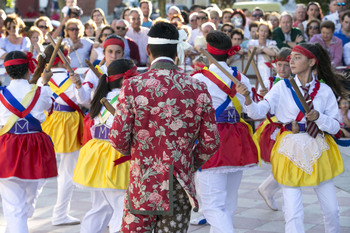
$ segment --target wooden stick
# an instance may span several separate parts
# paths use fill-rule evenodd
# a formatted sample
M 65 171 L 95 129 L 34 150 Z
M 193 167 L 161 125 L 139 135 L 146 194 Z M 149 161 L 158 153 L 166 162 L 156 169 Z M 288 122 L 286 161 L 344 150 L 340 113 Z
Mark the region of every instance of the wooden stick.
M 259 83 L 263 90 L 264 88 L 266 91 L 266 88 L 262 80 L 261 76 L 257 67 L 254 60 L 253 62 L 252 60 L 252 65 L 256 74 L 258 83 Z M 248 49 L 248 53 L 249 57 L 251 55 L 249 50 Z
M 306 113 L 309 113 L 310 111 L 309 107 L 304 98 L 304 97 L 300 91 L 299 88 L 296 83 L 293 77 L 290 77 L 289 80 L 301 103 Z
M 93 72 L 96 76 L 100 79 L 102 75 L 98 72 L 98 71 L 92 64 L 89 60 L 90 59 L 85 59 L 85 63 Z
M 58 51 L 61 45 L 61 43 L 63 39 L 64 38 L 60 37 L 57 42 L 55 48 L 54 46 L 54 50 L 52 54 L 49 62 L 46 66 L 46 68 L 45 68 L 47 72 L 49 72 L 54 62 L 54 61 L 57 56 Z
M 212 55 L 208 53 L 205 49 L 202 48 L 200 49 L 201 51 L 209 60 L 210 61 L 214 64 L 229 78 L 237 85 L 241 83 L 229 72 L 220 65 Z
M 242 74 L 246 75 L 247 72 L 251 62 L 254 56 L 257 49 L 257 47 L 254 47 L 253 50 L 249 56 L 248 54 L 248 60 L 246 66 L 245 66 L 243 71 Z
M 58 53 L 58 54 L 66 66 L 70 73 L 74 73 L 74 71 L 71 67 L 67 59 L 64 55 L 62 51 L 59 48 Z M 49 39 L 51 43 L 55 48 L 56 44 L 54 40 L 50 34 L 49 33 L 47 34 Z
M 104 96 L 100 101 L 100 103 L 104 105 L 107 110 L 113 115 L 115 115 L 115 109 Z

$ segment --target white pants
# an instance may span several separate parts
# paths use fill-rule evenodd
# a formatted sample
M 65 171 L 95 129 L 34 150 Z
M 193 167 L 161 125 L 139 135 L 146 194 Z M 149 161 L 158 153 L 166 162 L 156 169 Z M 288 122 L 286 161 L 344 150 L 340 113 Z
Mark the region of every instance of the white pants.
M 32 215 L 34 211 L 33 206 L 34 198 L 37 192 L 39 181 L 28 181 L 22 180 L 10 179 L 8 180 L 0 180 L 0 193 L 1 193 L 4 216 L 7 222 L 6 233 L 28 233 L 28 227 L 27 222 L 28 216 Z
M 201 205 L 200 207 L 201 211 L 208 222 L 211 226 L 210 233 L 234 233 L 233 222 L 234 213 L 237 208 L 238 193 L 238 189 L 240 185 L 243 172 L 239 171 L 230 173 L 210 173 L 203 170 L 196 172 L 196 186 L 197 196 L 199 197 Z
M 57 180 L 58 185 L 57 192 L 57 201 L 53 211 L 53 221 L 58 221 L 66 218 L 70 209 L 70 203 L 74 187 L 74 184 L 72 179 L 75 166 L 77 162 L 79 155 L 79 150 L 69 153 L 60 153 L 55 155 L 60 156 L 60 161 Z
M 127 190 L 113 190 L 111 191 L 95 190 L 91 192 L 92 208 L 87 212 L 81 224 L 81 233 L 101 233 L 105 232 L 108 224 L 110 233 L 114 233 L 119 231 L 121 227 L 124 201 L 124 197 Z
M 302 192 L 300 187 L 296 187 L 280 186 L 282 187 L 284 202 L 284 212 L 286 225 L 285 226 L 285 233 L 304 233 L 304 213 L 302 201 Z M 335 190 L 334 185 L 332 180 L 318 184 L 320 185 L 313 187 L 317 195 L 324 217 L 325 233 L 340 233 L 339 216 L 339 212 L 338 203 Z

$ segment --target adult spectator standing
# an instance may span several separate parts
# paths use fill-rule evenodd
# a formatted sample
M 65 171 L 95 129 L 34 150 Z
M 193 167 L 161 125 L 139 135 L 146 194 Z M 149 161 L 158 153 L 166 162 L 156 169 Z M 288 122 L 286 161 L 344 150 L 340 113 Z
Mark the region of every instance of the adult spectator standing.
M 5 20 L 4 19 L 5 36 L 7 37 L 0 38 L 0 64 L 2 64 L 7 54 L 12 51 L 19 50 L 24 52 L 29 51 L 30 45 L 31 45 L 30 41 L 28 37 L 24 37 L 21 32 L 20 33 L 22 27 L 23 29 L 25 26 L 23 22 L 17 15 L 13 13 L 14 14 L 9 14 Z
M 334 36 L 335 36 L 341 39 L 342 41 L 342 43 L 343 47 L 346 43 L 350 42 L 350 10 L 346 10 L 342 15 L 340 19 L 341 26 L 342 27 L 334 32 Z
M 259 20 L 264 18 L 264 12 L 261 8 L 257 7 L 253 9 L 251 20 L 254 21 L 261 21 Z
M 295 13 L 296 20 L 295 21 L 293 24 L 293 27 L 298 27 L 300 29 L 302 28 L 301 24 L 305 21 L 306 17 L 306 8 L 305 4 L 297 4 L 297 7 Z
M 222 13 L 222 22 L 223 24 L 227 23 L 231 23 L 231 19 L 233 16 L 233 10 L 231 8 L 227 8 L 223 10 Z
M 44 41 L 43 45 L 47 45 L 51 43 L 50 42 L 47 35 L 53 30 L 53 25 L 52 27 L 51 20 L 46 16 L 42 16 L 38 18 L 34 21 L 34 26 L 38 27 L 41 31 L 43 33 Z
M 203 24 L 202 23 L 201 27 L 203 35 L 201 36 L 197 36 L 195 39 L 194 43 L 194 47 L 197 52 L 201 53 L 201 48 L 206 49 L 207 42 L 206 41 L 206 37 L 208 33 L 214 30 L 218 30 L 217 29 L 214 23 L 210 22 L 207 22 Z
M 139 8 L 132 8 L 129 13 L 129 18 L 131 26 L 128 30 L 126 34 L 126 36 L 127 36 L 134 40 L 135 42 L 138 46 L 140 57 L 140 65 L 142 66 L 146 66 L 147 60 L 147 54 L 146 49 L 148 38 L 147 33 L 149 32 L 149 28 L 148 28 L 141 26 L 142 18 L 143 14 Z
M 196 29 L 192 30 L 191 35 L 188 41 L 191 45 L 194 45 L 195 38 L 198 36 L 202 36 L 203 35 L 201 25 L 209 21 L 210 20 L 210 16 L 208 12 L 209 11 L 204 10 L 200 10 L 198 13 L 197 18 L 197 23 L 198 27 Z
M 329 4 L 328 3 L 329 10 L 329 14 L 332 14 L 336 12 L 337 10 L 337 0 L 331 0 Z
M 170 20 L 173 15 L 176 14 L 180 14 L 181 16 L 181 10 L 176 6 L 171 6 L 168 11 L 167 16 L 168 19 Z
M 124 43 L 124 58 L 127 59 L 132 59 L 136 65 L 139 65 L 140 63 L 140 57 L 138 45 L 130 38 L 127 36 L 126 35 L 130 25 L 128 21 L 121 19 L 116 21 L 116 35 L 120 36 L 122 39 Z
M 271 21 L 270 22 L 272 26 L 272 30 L 276 29 L 280 24 L 280 14 L 276 12 L 273 12 L 267 16 L 267 21 Z
M 214 23 L 216 27 L 216 29 L 220 29 L 222 25 L 223 24 L 220 24 L 222 13 L 220 9 L 216 7 L 213 7 L 209 9 L 210 18 L 210 22 Z
M 87 66 L 84 61 L 89 58 L 90 53 L 93 43 L 94 42 L 87 38 L 83 38 L 84 32 L 84 27 L 82 23 L 79 19 L 71 18 L 73 19 L 69 19 L 65 25 L 65 36 L 66 38 L 62 41 L 67 41 L 69 46 L 70 46 L 69 53 L 71 60 L 70 64 L 72 68 L 86 67 Z
M 83 12 L 81 8 L 77 6 L 72 6 L 74 7 L 70 7 L 68 13 L 63 19 L 61 22 L 61 24 L 56 28 L 52 34 L 52 37 L 55 38 L 56 38 L 61 35 L 62 36 L 64 37 L 65 35 L 64 30 L 65 32 L 65 25 L 68 20 L 74 18 L 78 20 L 83 13 Z
M 130 167 L 130 181 L 125 200 L 122 228 L 120 232 L 167 232 L 187 232 L 188 225 L 190 220 L 191 207 L 198 208 L 193 180 L 194 172 L 214 154 L 219 147 L 219 137 L 215 119 L 215 114 L 210 95 L 205 84 L 180 73 L 174 62 L 177 52 L 177 43 L 182 43 L 177 30 L 173 25 L 163 22 L 158 22 L 150 28 L 147 50 L 151 61 L 151 67 L 149 72 L 124 80 L 123 86 L 118 99 L 114 121 L 109 136 L 112 146 L 122 154 L 131 156 Z M 146 85 L 141 85 L 144 80 Z
M 328 53 L 331 60 L 332 66 L 336 67 L 337 66 L 341 66 L 342 64 L 342 53 L 343 51 L 342 40 L 333 35 L 335 28 L 335 24 L 331 21 L 327 20 L 321 23 L 321 33 L 315 35 L 311 38 L 310 43 L 314 43 L 318 42 Z
M 97 38 L 100 35 L 101 31 L 104 27 L 108 25 L 108 24 L 105 17 L 104 11 L 100 8 L 95 8 L 92 12 L 90 18 L 95 22 L 97 27 L 96 34 Z
M 305 34 L 307 23 L 310 20 L 316 18 L 322 21 L 323 16 L 322 11 L 322 10 L 319 3 L 317 2 L 310 2 L 307 4 L 306 11 L 306 16 L 305 21 L 303 21 L 302 25 L 299 26 L 299 27 L 302 32 L 305 39 L 308 39 L 306 34 Z
M 197 20 L 198 12 L 194 12 L 190 14 L 189 19 L 189 26 L 191 27 L 192 31 L 197 28 L 198 28 Z
M 317 19 L 313 19 L 309 20 L 307 25 L 305 33 L 306 33 L 308 39 L 307 42 L 310 41 L 311 38 L 315 35 L 321 33 L 320 29 L 321 21 Z
M 152 2 L 148 0 L 141 0 L 139 4 L 141 10 L 143 14 L 143 19 L 142 26 L 150 28 L 152 25 L 152 19 L 151 21 L 150 17 L 152 13 Z
M 280 50 L 283 47 L 287 47 L 291 48 L 295 47 L 298 43 L 304 42 L 304 39 L 301 30 L 297 28 L 292 28 L 293 22 L 293 16 L 285 12 L 283 12 L 281 16 L 280 23 L 280 27 L 276 28 L 273 32 L 273 40 L 277 41 L 277 46 Z
M 333 13 L 325 16 L 323 19 L 324 20 L 328 20 L 332 21 L 335 25 L 335 29 L 338 30 L 341 28 L 339 13 L 339 11 L 343 9 L 348 10 L 349 8 L 349 0 L 336 0 L 336 12 Z

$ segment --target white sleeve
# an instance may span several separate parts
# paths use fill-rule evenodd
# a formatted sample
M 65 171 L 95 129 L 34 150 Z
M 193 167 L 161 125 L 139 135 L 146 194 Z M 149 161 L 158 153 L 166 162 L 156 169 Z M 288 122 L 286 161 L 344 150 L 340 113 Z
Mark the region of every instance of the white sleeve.
M 345 44 L 343 48 L 343 54 L 345 65 L 348 66 L 350 65 L 350 42 L 349 42 Z

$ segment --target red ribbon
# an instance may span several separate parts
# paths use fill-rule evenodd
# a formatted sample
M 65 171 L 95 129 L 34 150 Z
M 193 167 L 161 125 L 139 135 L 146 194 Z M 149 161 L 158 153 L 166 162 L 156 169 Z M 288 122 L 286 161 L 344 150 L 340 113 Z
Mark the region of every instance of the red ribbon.
M 125 78 L 126 79 L 134 76 L 139 74 L 139 72 L 137 72 L 137 68 L 138 67 L 134 66 L 132 68 L 121 74 L 112 75 L 107 77 L 106 78 L 107 83 L 110 82 L 116 81 L 117 80 L 121 78 Z
M 116 38 L 109 38 L 111 39 L 106 39 L 103 45 L 103 48 L 105 48 L 110 45 L 119 45 L 124 51 L 125 44 L 124 46 L 124 42 L 120 39 Z
M 38 63 L 37 63 L 36 59 L 33 58 L 33 54 L 31 52 L 27 52 L 27 58 L 25 59 L 17 59 L 9 60 L 3 63 L 5 67 L 9 66 L 25 64 L 27 63 L 28 65 L 28 69 L 32 72 L 30 73 L 34 73 L 35 68 Z
M 238 45 L 234 46 L 229 49 L 225 50 L 218 49 L 214 47 L 210 46 L 207 42 L 207 51 L 212 54 L 215 55 L 221 55 L 227 54 L 230 56 L 236 55 L 234 54 L 242 48 Z
M 318 64 L 318 60 L 314 54 L 310 51 L 303 47 L 299 45 L 297 45 L 293 48 L 292 52 L 296 52 L 306 56 L 306 57 L 310 59 L 314 59 L 316 60 L 316 64 Z
M 53 63 L 53 67 L 54 66 L 59 62 L 61 62 L 63 65 L 64 63 L 58 54 L 57 55 Z M 66 48 L 63 52 L 64 56 L 66 57 L 68 55 L 68 51 Z
M 281 61 L 290 62 L 290 54 L 289 57 L 288 55 L 286 59 L 278 58 L 278 57 L 270 62 L 273 63 L 278 63 L 276 62 Z

